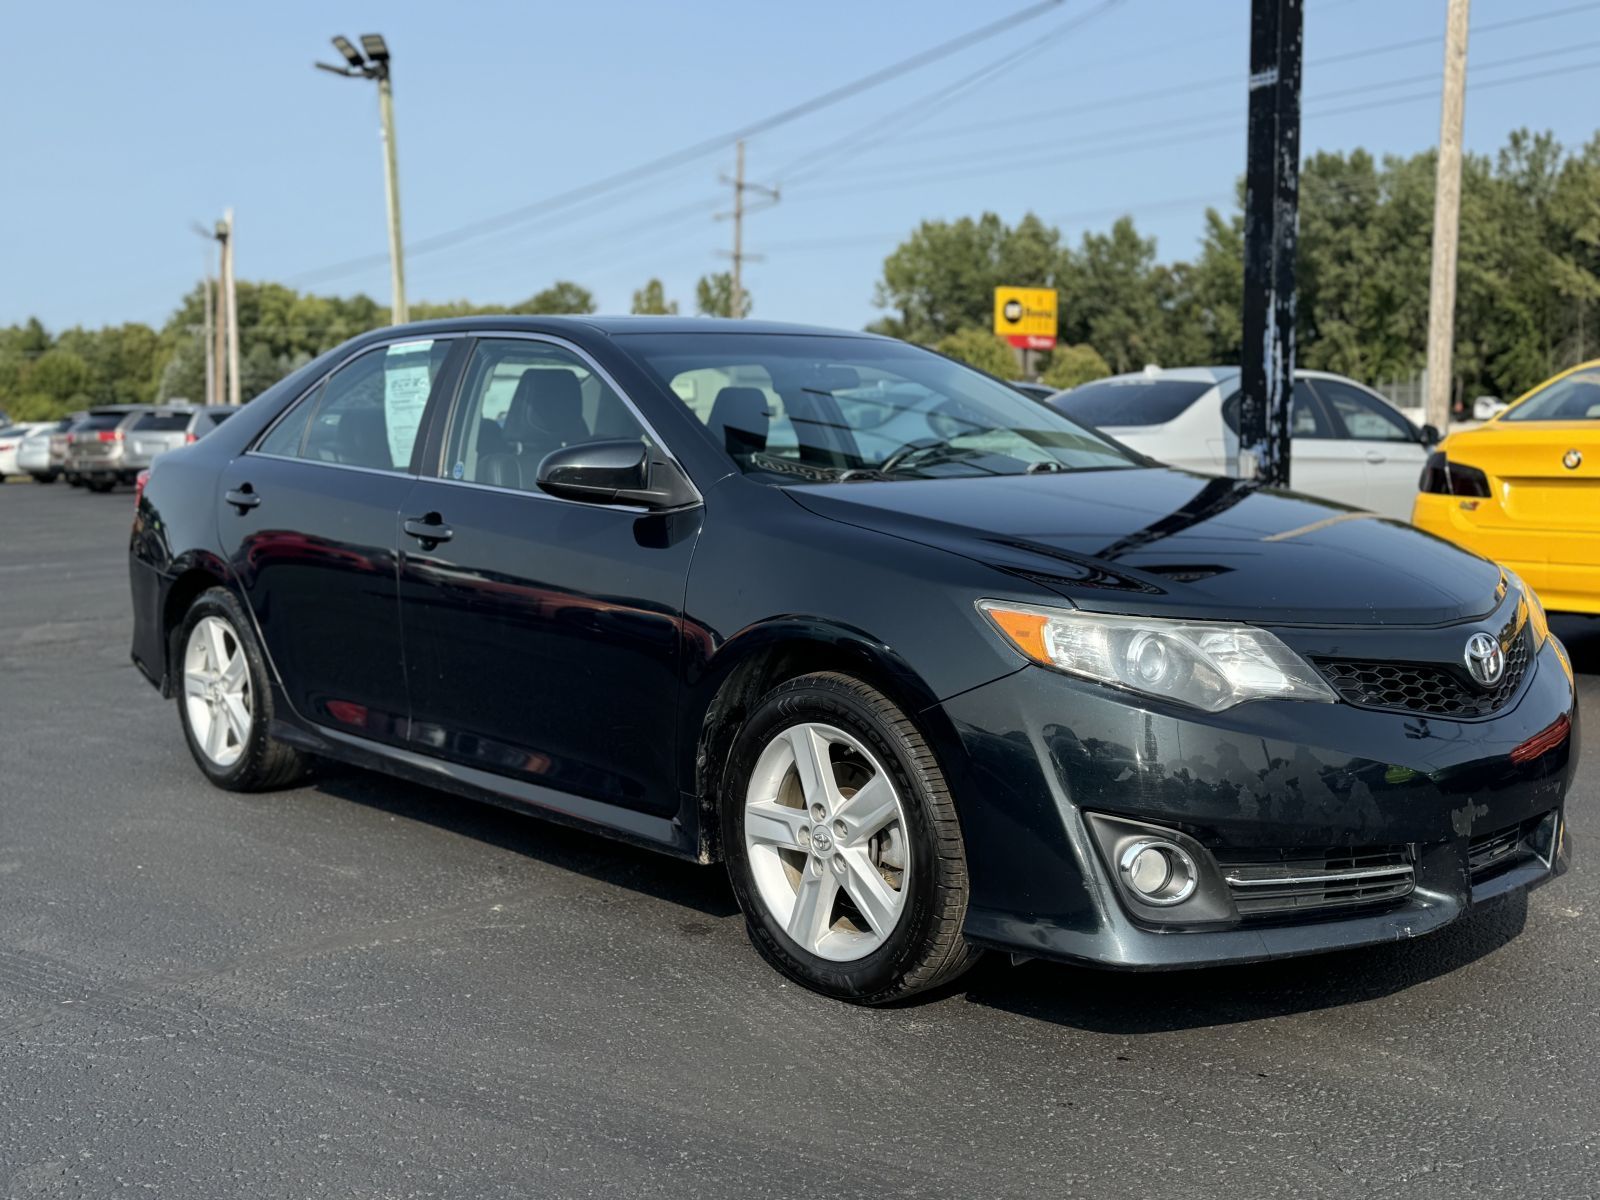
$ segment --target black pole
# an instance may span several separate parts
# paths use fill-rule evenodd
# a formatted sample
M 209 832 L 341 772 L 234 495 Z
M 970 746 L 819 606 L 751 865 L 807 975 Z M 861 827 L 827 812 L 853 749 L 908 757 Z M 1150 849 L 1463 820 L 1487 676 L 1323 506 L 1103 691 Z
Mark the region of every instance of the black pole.
M 1239 419 L 1239 475 L 1276 486 L 1288 486 L 1290 478 L 1289 418 L 1295 360 L 1295 262 L 1297 235 L 1301 60 L 1303 33 L 1302 0 L 1252 0 L 1247 167 L 1246 176 L 1242 371 Z

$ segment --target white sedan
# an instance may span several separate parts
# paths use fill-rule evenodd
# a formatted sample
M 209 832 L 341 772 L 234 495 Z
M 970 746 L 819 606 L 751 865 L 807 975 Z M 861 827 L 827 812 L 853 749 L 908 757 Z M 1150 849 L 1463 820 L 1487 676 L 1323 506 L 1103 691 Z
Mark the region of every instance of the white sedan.
M 1403 521 L 1409 520 L 1422 468 L 1437 434 L 1431 427 L 1417 428 L 1379 394 L 1348 378 L 1322 371 L 1298 370 L 1291 402 L 1291 488 L 1300 492 L 1341 502 Z M 1145 371 L 1098 380 L 1051 397 L 1048 404 L 1166 465 L 1212 474 L 1229 474 L 1237 463 L 1240 378 L 1238 367 L 1202 367 L 1163 369 L 1149 367 Z
M 0 429 L 0 483 L 8 476 L 26 473 L 26 469 L 19 464 L 19 454 L 24 440 L 36 432 L 53 428 L 55 423 L 35 423 L 16 424 Z

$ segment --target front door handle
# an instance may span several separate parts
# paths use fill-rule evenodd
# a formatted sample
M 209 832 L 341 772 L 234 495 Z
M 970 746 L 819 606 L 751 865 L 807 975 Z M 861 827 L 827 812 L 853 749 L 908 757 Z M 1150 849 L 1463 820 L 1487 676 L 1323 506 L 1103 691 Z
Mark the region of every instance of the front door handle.
M 226 502 L 236 507 L 241 514 L 259 505 L 262 499 L 259 494 L 255 493 L 251 484 L 246 482 L 236 489 L 231 489 L 226 492 L 224 497 Z
M 1365 455 L 1367 463 L 1376 465 L 1386 462 L 1386 456 L 1378 451 L 1368 450 Z
M 447 541 L 453 536 L 453 529 L 444 524 L 439 514 L 431 512 L 421 519 L 405 519 L 402 526 L 405 533 L 421 541 L 425 550 L 432 545 Z

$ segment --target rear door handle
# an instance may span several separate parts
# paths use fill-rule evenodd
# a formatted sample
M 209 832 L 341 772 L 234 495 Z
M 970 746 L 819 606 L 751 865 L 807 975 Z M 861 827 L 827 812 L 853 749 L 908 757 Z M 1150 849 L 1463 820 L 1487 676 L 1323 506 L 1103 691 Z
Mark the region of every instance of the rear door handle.
M 239 488 L 228 490 L 224 497 L 227 503 L 234 506 L 242 513 L 259 505 L 262 498 L 254 492 L 251 484 L 245 482 Z
M 405 533 L 424 542 L 424 549 L 430 544 L 435 544 L 447 541 L 453 536 L 453 529 L 443 523 L 442 519 L 436 512 L 419 519 L 405 519 L 402 526 Z
M 1376 465 L 1386 462 L 1386 456 L 1378 451 L 1368 450 L 1365 455 L 1367 463 Z

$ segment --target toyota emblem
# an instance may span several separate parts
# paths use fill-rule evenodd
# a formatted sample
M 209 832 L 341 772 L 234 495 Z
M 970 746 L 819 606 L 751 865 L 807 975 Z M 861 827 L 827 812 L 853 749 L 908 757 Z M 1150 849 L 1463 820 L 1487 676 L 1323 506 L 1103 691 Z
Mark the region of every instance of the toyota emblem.
M 1564 467 L 1570 470 L 1575 470 L 1582 464 L 1583 458 L 1582 452 L 1576 448 L 1570 448 L 1564 455 L 1562 461 Z
M 1504 672 L 1505 656 L 1498 641 L 1487 633 L 1479 632 L 1472 635 L 1467 641 L 1464 658 L 1468 670 L 1474 680 L 1485 687 L 1491 687 L 1499 682 Z

